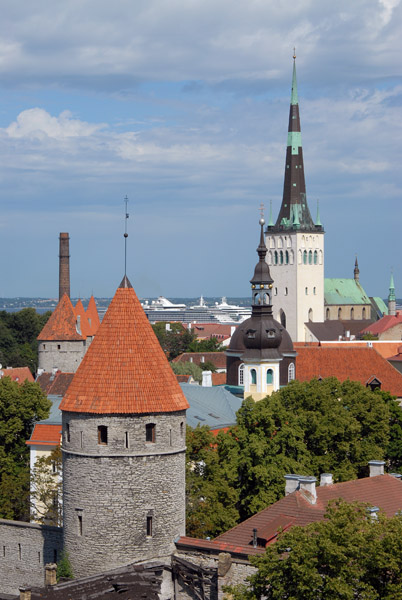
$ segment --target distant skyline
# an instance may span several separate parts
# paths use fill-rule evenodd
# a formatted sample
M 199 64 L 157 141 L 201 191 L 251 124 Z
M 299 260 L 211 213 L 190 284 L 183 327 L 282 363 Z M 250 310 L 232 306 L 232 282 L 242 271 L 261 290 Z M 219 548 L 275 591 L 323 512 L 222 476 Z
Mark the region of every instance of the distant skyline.
M 270 202 L 276 219 L 282 197 L 293 55 L 295 45 L 307 198 L 314 219 L 318 199 L 325 232 L 325 277 L 352 277 L 357 253 L 361 283 L 368 294 L 386 298 L 392 267 L 397 297 L 402 297 L 401 239 L 402 89 L 402 0 L 299 0 L 280 2 L 272 0 L 135 0 L 69 0 L 65 4 L 3 0 L 0 27 L 0 250 L 2 258 L 1 297 L 58 295 L 58 235 L 63 231 L 70 233 L 71 295 L 112 297 L 124 273 L 124 195 L 129 196 L 128 276 L 139 296 L 248 296 L 250 279 L 257 257 L 259 206 L 263 201 L 267 221 Z

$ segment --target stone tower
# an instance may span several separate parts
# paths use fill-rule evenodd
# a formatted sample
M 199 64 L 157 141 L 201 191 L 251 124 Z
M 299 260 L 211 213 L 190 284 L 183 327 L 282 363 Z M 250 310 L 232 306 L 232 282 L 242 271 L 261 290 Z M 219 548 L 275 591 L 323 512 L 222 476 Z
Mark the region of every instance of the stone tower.
M 65 293 L 70 298 L 70 270 L 69 261 L 70 257 L 69 252 L 69 233 L 60 233 L 59 242 L 59 302 Z
M 227 353 L 227 384 L 232 385 L 240 385 L 244 387 L 244 399 L 250 396 L 255 400 L 260 400 L 295 378 L 295 353 L 291 339 L 285 328 L 273 318 L 272 307 L 272 292 L 274 285 L 266 259 L 267 250 L 264 240 L 263 228 L 265 221 L 261 217 L 260 224 L 261 229 L 259 245 L 257 249 L 259 260 L 255 268 L 254 275 L 250 281 L 252 294 L 252 313 L 251 317 L 239 325 L 232 337 Z
M 93 574 L 132 562 L 169 556 L 174 548 L 174 538 L 185 533 L 185 414 L 188 404 L 146 317 L 129 281 L 124 277 L 92 342 L 61 404 L 63 427 L 64 545 L 69 554 L 76 577 Z
M 318 322 L 324 321 L 324 233 L 317 208 L 317 218 L 314 224 L 309 210 L 306 193 L 297 88 L 295 59 L 294 55 L 292 86 L 284 183 L 282 204 L 275 224 L 271 214 L 266 231 L 267 259 L 275 284 L 273 290 L 273 315 L 288 331 L 294 341 L 305 341 L 305 323 L 311 320 Z
M 396 316 L 396 303 L 395 288 L 393 274 L 392 272 L 390 282 L 388 300 L 388 315 Z

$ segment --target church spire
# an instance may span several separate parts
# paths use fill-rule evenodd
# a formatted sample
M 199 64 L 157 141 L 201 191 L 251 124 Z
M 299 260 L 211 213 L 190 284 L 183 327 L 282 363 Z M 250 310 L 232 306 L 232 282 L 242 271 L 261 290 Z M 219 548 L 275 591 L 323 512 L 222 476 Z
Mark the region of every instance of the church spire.
M 359 282 L 359 272 L 360 274 L 358 263 L 357 254 L 355 259 L 354 276 L 354 280 L 358 282 Z
M 294 51 L 293 60 L 293 71 L 287 147 L 285 173 L 282 205 L 275 225 L 273 231 L 290 230 L 319 231 L 323 230 L 322 225 L 318 219 L 318 223 L 314 224 L 308 207 L 306 193 L 301 135 L 296 73 L 296 55 Z
M 393 316 L 396 315 L 396 304 L 395 287 L 394 283 L 393 272 L 391 272 L 388 300 L 388 314 Z
M 261 213 L 261 217 L 259 221 L 260 227 L 260 242 L 257 251 L 259 257 L 259 261 L 256 266 L 253 277 L 250 281 L 252 289 L 252 307 L 253 313 L 256 306 L 260 310 L 263 306 L 268 310 L 269 314 L 272 314 L 272 294 L 273 280 L 270 274 L 269 267 L 265 259 L 267 252 L 267 248 L 264 239 L 264 232 L 263 230 L 265 221 Z

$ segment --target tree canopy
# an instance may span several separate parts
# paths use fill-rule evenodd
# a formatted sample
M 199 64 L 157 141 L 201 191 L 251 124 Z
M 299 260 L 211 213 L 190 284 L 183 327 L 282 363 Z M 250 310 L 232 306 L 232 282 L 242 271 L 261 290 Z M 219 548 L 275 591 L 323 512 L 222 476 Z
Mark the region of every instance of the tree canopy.
M 251 557 L 250 561 L 258 570 L 249 579 L 250 586 L 237 586 L 230 590 L 233 600 L 329 600 L 396 600 L 402 598 L 402 513 L 388 519 L 383 513 L 373 517 L 368 515 L 367 506 L 356 503 L 349 504 L 337 499 L 328 505 L 325 521 L 312 523 L 304 527 L 295 527 L 279 535 L 278 540 L 261 556 Z
M 24 366 L 28 366 L 33 374 L 35 373 L 38 365 L 37 337 L 50 316 L 51 312 L 49 311 L 43 314 L 39 314 L 32 308 L 25 308 L 18 312 L 14 312 L 0 311 L 0 363 L 4 366 L 19 367 Z
M 242 521 L 276 501 L 284 495 L 285 485 L 284 474 L 291 473 L 319 476 L 323 472 L 332 472 L 335 481 L 344 481 L 368 475 L 368 461 L 374 459 L 386 459 L 392 469 L 400 467 L 402 455 L 402 410 L 389 394 L 377 390 L 373 392 L 359 383 L 329 378 L 307 382 L 296 381 L 258 402 L 246 398 L 237 414 L 237 424 L 226 433 L 220 433 L 211 445 L 205 446 L 205 453 L 213 458 L 203 459 L 208 464 L 213 464 L 214 481 L 226 481 L 231 494 L 224 497 L 225 491 L 220 490 L 220 504 L 231 507 L 232 520 Z M 223 531 L 214 516 L 220 509 L 210 488 L 213 484 L 207 471 L 195 471 L 191 475 L 199 480 L 193 487 L 201 498 L 211 498 L 207 503 L 192 501 L 191 506 L 197 506 L 197 523 L 205 523 L 204 535 L 215 536 Z M 188 532 L 194 536 L 191 517 L 188 523 Z M 196 533 L 201 536 L 199 525 Z
M 27 519 L 29 515 L 28 495 L 29 491 L 29 450 L 25 442 L 30 438 L 35 422 L 47 418 L 50 409 L 51 403 L 42 391 L 38 384 L 26 381 L 21 385 L 4 376 L 0 381 L 0 518 L 13 519 Z
M 170 361 L 185 352 L 219 352 L 222 348 L 220 343 L 216 338 L 212 338 L 204 340 L 198 340 L 193 329 L 189 329 L 185 327 L 180 323 L 172 323 L 168 324 L 164 322 L 159 322 L 152 325 L 154 331 L 163 350 Z M 169 328 L 165 327 L 169 324 Z

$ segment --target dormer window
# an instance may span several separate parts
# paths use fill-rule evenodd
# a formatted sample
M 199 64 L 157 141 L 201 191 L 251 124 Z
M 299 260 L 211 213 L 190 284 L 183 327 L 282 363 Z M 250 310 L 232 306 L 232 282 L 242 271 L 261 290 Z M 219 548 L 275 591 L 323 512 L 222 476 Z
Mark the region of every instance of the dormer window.
M 248 329 L 246 332 L 248 339 L 255 339 L 256 330 L 252 329 Z
M 273 329 L 269 329 L 271 330 L 266 330 L 267 337 L 271 339 L 275 337 L 275 330 Z

